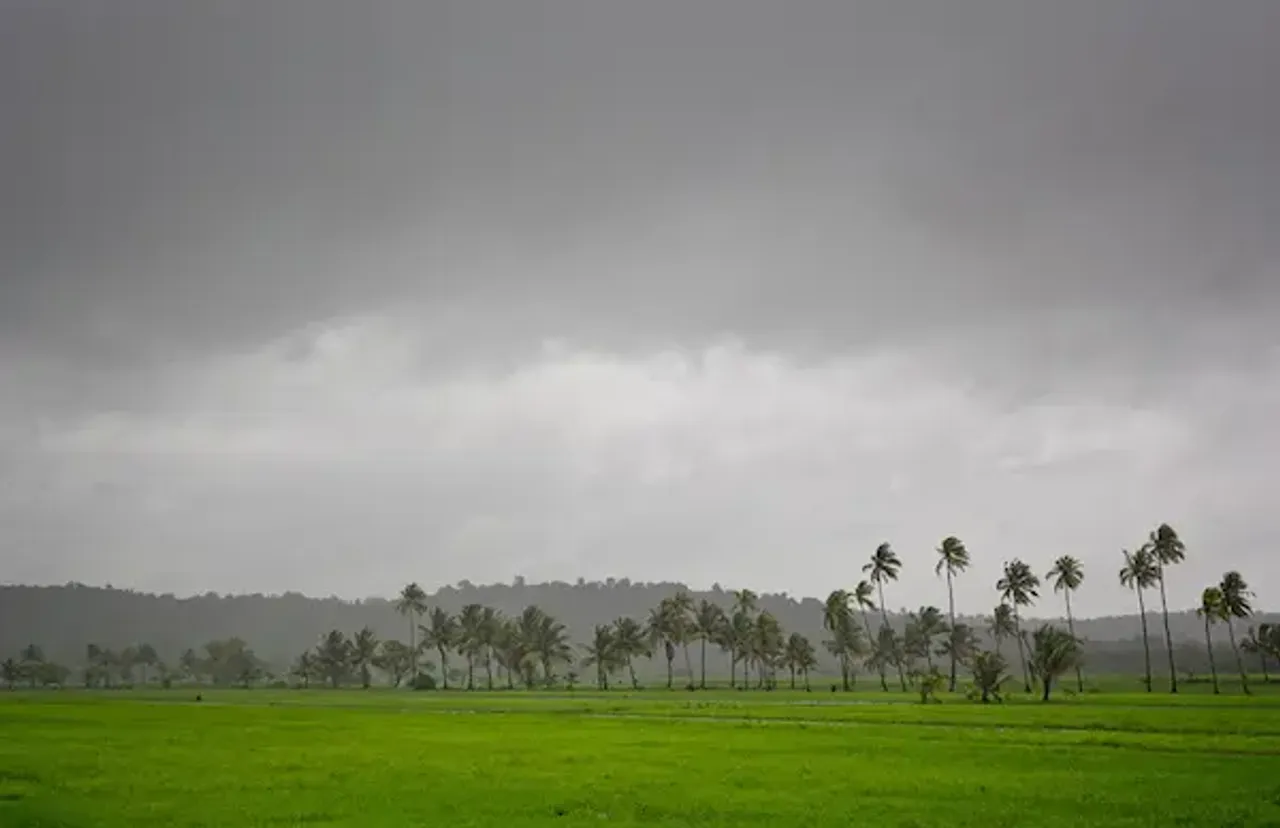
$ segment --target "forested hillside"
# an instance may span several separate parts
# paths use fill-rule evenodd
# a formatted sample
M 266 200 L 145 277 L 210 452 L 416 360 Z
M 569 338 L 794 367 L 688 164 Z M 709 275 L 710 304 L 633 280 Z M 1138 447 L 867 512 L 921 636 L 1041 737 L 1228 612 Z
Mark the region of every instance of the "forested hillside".
M 350 635 L 367 626 L 381 637 L 408 641 L 408 622 L 389 599 L 346 600 L 287 593 L 283 595 L 202 595 L 185 598 L 71 584 L 63 586 L 0 586 L 0 654 L 12 655 L 29 644 L 38 644 L 48 658 L 74 667 L 82 664 L 88 643 L 117 649 L 144 643 L 152 645 L 162 660 L 173 662 L 183 650 L 234 636 L 246 640 L 261 658 L 282 668 L 334 628 Z M 479 603 L 513 617 L 532 604 L 566 624 L 576 645 L 588 643 L 594 626 L 626 615 L 642 622 L 654 607 L 683 587 L 675 583 L 634 583 L 626 579 L 597 582 L 527 584 L 518 579 L 515 583 L 478 586 L 464 582 L 428 595 L 428 604 L 456 614 L 466 604 Z M 1075 620 L 1093 671 L 1139 673 L 1143 667 L 1139 618 L 1134 615 Z M 759 597 L 758 607 L 772 614 L 786 631 L 802 633 L 816 644 L 821 671 L 831 673 L 836 662 L 819 644 L 824 640 L 822 600 L 765 593 Z M 1202 622 L 1190 611 L 1169 616 L 1180 668 L 1200 673 L 1207 671 Z M 695 602 L 705 598 L 728 609 L 733 593 L 717 587 L 707 592 L 691 592 Z M 708 670 L 727 675 L 729 659 L 716 648 L 708 649 Z M 1159 614 L 1149 613 L 1152 650 L 1158 655 L 1163 647 Z M 1221 666 L 1232 658 L 1223 633 L 1214 635 Z M 988 619 L 961 617 L 987 641 Z M 637 664 L 642 673 L 655 675 L 665 669 L 661 664 Z M 889 613 L 892 625 L 903 628 L 906 618 Z M 1259 614 L 1251 623 L 1280 619 Z

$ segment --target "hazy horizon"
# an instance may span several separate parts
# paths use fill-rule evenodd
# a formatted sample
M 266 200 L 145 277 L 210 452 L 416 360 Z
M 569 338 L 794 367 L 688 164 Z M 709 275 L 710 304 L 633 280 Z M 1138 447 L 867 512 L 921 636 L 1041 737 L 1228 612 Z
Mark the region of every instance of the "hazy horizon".
M 889 540 L 905 563 L 889 605 L 945 602 L 932 551 L 946 534 L 965 540 L 975 564 L 955 585 L 962 612 L 989 610 L 1002 561 L 1021 556 L 1040 575 L 1063 553 L 1082 559 L 1087 577 L 1072 606 L 1081 617 L 1132 613 L 1133 595 L 1117 583 L 1120 555 L 1165 520 L 1187 541 L 1188 561 L 1168 572 L 1170 606 L 1187 607 L 1228 568 L 1242 571 L 1263 607 L 1280 607 L 1280 564 L 1270 549 L 1272 457 L 1280 456 L 1280 108 L 1272 87 L 1280 72 L 1280 4 L 1263 0 L 803 0 L 783 5 L 763 0 L 427 0 L 284 0 L 179 6 L 153 0 L 15 0 L 0 7 L 0 98 L 12 127 L 0 137 L 0 582 L 109 582 L 155 592 L 387 594 L 401 584 L 628 577 L 816 595 L 855 583 L 874 546 Z M 1061 603 L 1046 587 L 1037 613 Z

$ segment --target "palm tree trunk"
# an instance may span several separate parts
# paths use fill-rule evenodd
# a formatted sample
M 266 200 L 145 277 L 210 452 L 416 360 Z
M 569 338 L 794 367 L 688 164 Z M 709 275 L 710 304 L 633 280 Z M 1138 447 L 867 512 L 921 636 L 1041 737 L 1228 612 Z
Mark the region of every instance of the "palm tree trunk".
M 790 686 L 792 690 L 796 690 L 796 671 L 794 665 L 789 666 L 790 672 Z
M 410 667 L 410 671 L 412 678 L 411 685 L 416 682 L 417 672 L 417 653 L 415 635 L 416 619 L 415 614 L 411 612 L 409 615 L 410 623 L 410 634 L 409 638 L 410 656 L 411 662 Z
M 1064 592 L 1069 633 L 1075 639 L 1072 608 L 1071 607 L 1071 589 L 1067 588 Z M 1077 680 L 1079 693 L 1084 693 L 1081 665 L 1077 662 L 1075 669 Z
M 493 671 L 492 667 L 493 657 L 493 651 L 490 646 L 486 651 L 486 657 L 485 664 L 487 676 L 487 691 L 493 691 Z
M 706 690 L 706 650 L 707 640 L 705 636 L 701 639 L 700 668 L 700 689 Z
M 1147 692 L 1152 692 L 1152 679 L 1150 659 L 1149 640 L 1147 621 L 1145 611 L 1145 605 L 1141 588 L 1137 588 L 1137 592 L 1139 604 L 1144 648 L 1145 670 L 1145 681 Z
M 1214 695 L 1219 695 L 1220 691 L 1213 650 L 1211 635 L 1210 619 L 1207 613 L 1204 620 L 1205 624 L 1206 645 L 1211 671 Z
M 670 690 L 673 688 L 673 670 L 674 652 L 667 656 L 667 689 Z
M 1046 675 L 1043 680 L 1043 686 L 1042 701 L 1046 702 L 1050 700 L 1050 692 L 1052 679 Z
M 883 581 L 879 581 L 877 585 L 880 599 L 880 607 L 884 626 L 891 629 L 888 620 L 884 597 L 883 586 Z M 901 659 L 895 659 L 899 673 L 901 689 L 904 693 L 907 689 L 906 681 Z
M 682 646 L 684 657 L 686 664 L 686 671 L 688 678 L 688 684 L 692 685 L 694 681 L 694 677 L 688 644 L 684 643 Z
M 467 681 L 467 690 L 470 691 L 474 690 L 474 659 L 469 651 L 466 657 L 467 657 L 468 676 Z
M 738 660 L 736 655 L 731 652 L 730 654 L 731 658 L 731 689 L 736 689 L 736 667 Z
M 441 664 L 442 686 L 444 690 L 448 690 L 448 665 L 446 651 L 442 645 L 437 647 L 440 657 Z
M 807 692 L 811 689 L 810 687 L 809 672 L 808 668 L 804 668 L 803 671 L 804 687 Z
M 949 618 L 952 632 L 954 631 L 956 623 L 955 618 L 955 612 L 952 573 L 950 566 L 946 567 L 949 604 Z M 953 646 L 950 650 L 950 661 L 949 692 L 955 693 L 957 679 L 957 660 L 955 650 Z
M 626 659 L 626 663 L 628 670 L 630 679 L 633 689 L 638 689 L 638 684 L 635 673 L 632 658 L 628 655 Z
M 1238 667 L 1240 675 L 1243 690 L 1246 695 L 1251 695 L 1251 691 L 1248 684 L 1247 676 L 1234 635 L 1233 624 L 1232 619 L 1228 616 L 1227 621 L 1229 634 L 1229 638 Z
M 1160 589 L 1164 630 L 1170 674 L 1170 692 L 1176 694 L 1178 690 L 1174 651 L 1169 624 L 1165 584 L 1163 573 L 1163 565 L 1158 570 L 1158 578 Z
M 1015 603 L 1013 615 L 1015 630 L 1015 637 L 1017 641 L 1021 668 L 1024 675 L 1024 692 L 1031 693 L 1031 687 L 1027 664 L 1025 657 L 1025 652 L 1024 643 L 1021 635 L 1020 620 L 1020 616 Z

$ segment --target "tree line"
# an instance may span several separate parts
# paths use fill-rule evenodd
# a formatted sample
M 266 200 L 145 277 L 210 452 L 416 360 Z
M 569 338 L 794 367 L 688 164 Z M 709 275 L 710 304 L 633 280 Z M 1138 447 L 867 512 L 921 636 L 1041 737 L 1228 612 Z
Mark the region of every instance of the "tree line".
M 534 604 L 511 617 L 480 603 L 466 604 L 457 614 L 429 604 L 425 591 L 414 582 L 402 588 L 393 606 L 408 623 L 408 643 L 381 639 L 367 626 L 350 636 L 334 629 L 295 660 L 287 676 L 306 688 L 313 683 L 371 685 L 376 670 L 394 687 L 409 681 L 414 687 L 529 688 L 579 682 L 579 669 L 589 671 L 600 690 L 622 683 L 639 688 L 635 665 L 640 658 L 665 663 L 666 687 L 675 687 L 675 661 L 682 661 L 689 690 L 707 687 L 707 648 L 719 649 L 729 658 L 731 687 L 773 689 L 784 672 L 791 686 L 809 686 L 810 673 L 818 667 L 818 649 L 805 634 L 788 632 L 750 589 L 733 592 L 730 606 L 694 598 L 680 587 L 639 618 L 624 616 L 594 627 L 590 639 L 575 647 L 565 624 Z M 969 552 L 961 540 L 949 536 L 938 545 L 934 572 L 946 582 L 948 612 L 928 604 L 909 614 L 901 633 L 889 623 L 885 589 L 898 579 L 903 563 L 888 543 L 878 546 L 862 569 L 866 577 L 851 590 L 835 589 L 822 604 L 823 650 L 836 660 L 841 689 L 855 689 L 860 665 L 888 692 L 891 675 L 902 691 L 913 685 L 926 697 L 944 686 L 954 693 L 961 665 L 973 675 L 975 687 L 984 698 L 998 693 L 1007 676 L 1006 642 L 1013 641 L 1025 692 L 1031 692 L 1033 678 L 1047 697 L 1055 680 L 1074 670 L 1078 690 L 1084 690 L 1082 640 L 1076 636 L 1070 598 L 1084 584 L 1084 566 L 1071 555 L 1056 559 L 1043 577 L 1065 600 L 1066 630 L 1048 623 L 1031 632 L 1022 630 L 1024 610 L 1038 600 L 1042 581 L 1020 558 L 1006 562 L 995 587 L 1000 600 L 981 631 L 956 618 L 953 583 L 970 567 Z M 136 675 L 147 684 L 148 671 L 162 683 L 191 680 L 248 686 L 267 680 L 280 681 L 242 638 L 210 641 L 199 654 L 188 648 L 172 667 L 161 662 L 147 643 L 117 651 L 91 644 L 86 650 L 83 680 L 87 688 L 133 684 Z M 1224 622 L 1246 693 L 1250 689 L 1241 651 L 1257 655 L 1266 681 L 1268 658 L 1280 660 L 1280 625 L 1260 624 L 1237 642 L 1233 621 L 1251 616 L 1250 590 L 1238 571 L 1203 591 L 1201 609 L 1215 693 L 1219 690 L 1212 638 L 1213 627 Z M 1169 626 L 1164 569 L 1185 560 L 1185 547 L 1171 526 L 1162 523 L 1134 552 L 1124 551 L 1119 580 L 1136 592 L 1140 613 L 1147 690 L 1153 689 L 1145 591 L 1159 589 L 1172 692 L 1177 692 L 1177 671 Z M 6 684 L 64 685 L 72 671 L 48 661 L 34 644 L 1 665 Z M 981 647 L 979 632 L 986 632 L 995 645 L 989 652 Z M 698 667 L 695 671 L 691 647 L 697 650 Z

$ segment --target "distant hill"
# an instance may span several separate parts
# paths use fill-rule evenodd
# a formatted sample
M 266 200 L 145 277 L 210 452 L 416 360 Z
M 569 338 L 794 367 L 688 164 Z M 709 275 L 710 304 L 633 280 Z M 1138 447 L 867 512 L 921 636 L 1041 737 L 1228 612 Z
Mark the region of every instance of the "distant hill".
M 40 645 L 49 658 L 74 667 L 82 662 L 88 642 L 119 649 L 131 644 L 150 643 L 164 660 L 173 661 L 187 647 L 199 648 L 207 641 L 235 636 L 248 640 L 260 657 L 284 667 L 331 628 L 350 633 L 368 625 L 383 638 L 408 639 L 407 620 L 397 614 L 390 599 L 349 600 L 288 593 L 281 595 L 202 595 L 184 598 L 75 584 L 60 586 L 0 586 L 0 657 L 14 655 L 30 642 Z M 515 583 L 478 586 L 465 582 L 438 590 L 428 601 L 454 613 L 467 603 L 482 603 L 511 615 L 534 603 L 567 624 L 576 642 L 586 642 L 594 625 L 628 615 L 642 620 L 659 601 L 684 586 L 676 583 L 636 583 L 624 578 L 597 582 L 527 584 L 518 578 Z M 1077 632 L 1086 639 L 1091 669 L 1100 672 L 1141 672 L 1140 619 L 1135 615 L 1076 620 Z M 834 663 L 822 650 L 821 601 L 767 593 L 760 596 L 759 606 L 775 615 L 786 630 L 802 632 L 818 645 L 824 668 L 831 670 Z M 1171 633 L 1179 649 L 1179 665 L 1200 672 L 1207 671 L 1202 624 L 1190 611 L 1170 616 Z M 1149 615 L 1154 665 L 1164 664 L 1162 628 L 1158 614 Z M 733 594 L 717 587 L 705 592 L 691 591 L 695 601 L 705 598 L 728 608 Z M 720 652 L 708 652 L 708 670 L 727 675 L 729 662 Z M 1226 669 L 1233 667 L 1224 629 L 1215 633 L 1223 649 L 1219 664 Z M 982 632 L 986 628 L 984 619 L 964 618 Z M 903 618 L 890 614 L 895 625 L 902 626 Z M 1280 615 L 1255 619 L 1280 621 Z

